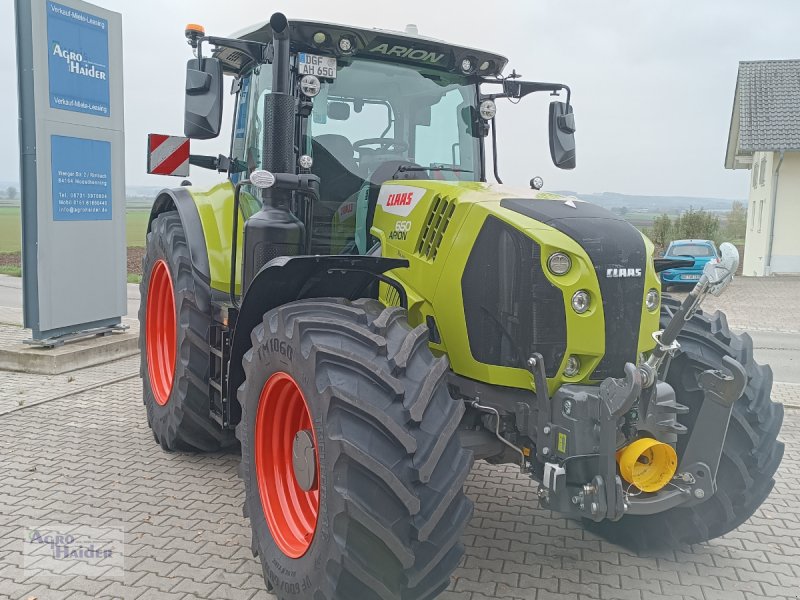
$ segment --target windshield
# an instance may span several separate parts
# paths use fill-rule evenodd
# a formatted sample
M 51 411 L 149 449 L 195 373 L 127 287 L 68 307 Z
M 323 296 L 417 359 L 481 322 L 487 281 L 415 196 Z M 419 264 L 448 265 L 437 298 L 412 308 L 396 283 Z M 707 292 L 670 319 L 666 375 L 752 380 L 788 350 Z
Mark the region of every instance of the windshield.
M 471 109 L 476 103 L 476 87 L 461 76 L 365 59 L 354 59 L 348 63 L 340 63 L 337 78 L 331 82 L 324 82 L 319 94 L 314 100 L 306 131 L 307 150 L 312 156 L 327 151 L 345 168 L 365 179 L 383 163 L 391 160 L 408 162 L 407 168 L 419 174 L 416 178 L 435 178 L 473 180 L 479 179 L 479 141 L 472 133 Z
M 411 66 L 356 58 L 339 62 L 337 78 L 323 83 L 319 94 L 313 98 L 313 109 L 303 124 L 303 148 L 313 159 L 312 173 L 321 178 L 320 200 L 315 207 L 314 235 L 319 251 L 346 251 L 355 244 L 360 252 L 365 252 L 370 244 L 369 225 L 380 185 L 391 179 L 430 179 L 480 181 L 482 167 L 480 138 L 472 134 L 478 87 L 462 76 Z
M 667 254 L 671 256 L 707 257 L 712 257 L 716 256 L 714 249 L 707 245 L 703 244 L 680 244 L 671 246 Z

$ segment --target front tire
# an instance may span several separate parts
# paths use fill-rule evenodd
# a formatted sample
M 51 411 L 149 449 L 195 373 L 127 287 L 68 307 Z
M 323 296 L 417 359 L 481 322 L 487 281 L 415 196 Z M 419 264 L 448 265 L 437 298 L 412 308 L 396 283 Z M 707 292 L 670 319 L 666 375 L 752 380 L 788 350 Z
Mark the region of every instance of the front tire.
M 782 459 L 784 446 L 777 438 L 783 421 L 783 405 L 771 401 L 772 372 L 769 366 L 758 364 L 753 358 L 753 344 L 749 334 L 732 334 L 723 313 L 706 314 L 699 310 L 685 326 L 678 338 L 682 348 L 673 360 L 666 381 L 675 389 L 678 402 L 689 407 L 690 412 L 677 418 L 691 432 L 704 396 L 697 383 L 698 374 L 709 369 L 723 369 L 722 358 L 727 355 L 737 360 L 746 370 L 748 381 L 742 397 L 734 403 L 717 476 L 717 492 L 707 501 L 691 507 L 679 507 L 651 516 L 626 516 L 617 522 L 603 522 L 589 527 L 610 541 L 639 550 L 664 547 L 675 547 L 704 542 L 721 536 L 737 528 L 752 516 L 768 496 L 774 485 L 774 475 Z M 661 327 L 665 326 L 679 301 L 665 296 L 662 306 Z M 691 433 L 679 437 L 677 451 L 681 455 Z
M 428 347 L 427 327 L 410 328 L 402 308 L 385 308 L 375 300 L 320 299 L 295 302 L 268 312 L 252 333 L 252 347 L 243 358 L 246 380 L 237 394 L 243 413 L 237 431 L 242 447 L 241 473 L 246 487 L 245 514 L 250 517 L 254 551 L 260 558 L 269 589 L 281 599 L 350 600 L 422 600 L 432 598 L 444 590 L 464 551 L 459 540 L 473 509 L 462 488 L 472 465 L 472 454 L 461 447 L 456 433 L 465 407 L 449 395 L 445 379 L 450 366 L 446 358 L 434 358 Z M 292 452 L 307 459 L 296 461 Z
M 148 234 L 140 290 L 141 298 L 139 314 L 140 328 L 139 340 L 143 386 L 143 401 L 147 410 L 148 421 L 156 441 L 166 450 L 217 451 L 237 443 L 233 431 L 221 429 L 211 418 L 208 385 L 210 354 L 208 339 L 211 309 L 211 294 L 209 286 L 193 273 L 185 232 L 177 212 L 171 210 L 156 217 Z

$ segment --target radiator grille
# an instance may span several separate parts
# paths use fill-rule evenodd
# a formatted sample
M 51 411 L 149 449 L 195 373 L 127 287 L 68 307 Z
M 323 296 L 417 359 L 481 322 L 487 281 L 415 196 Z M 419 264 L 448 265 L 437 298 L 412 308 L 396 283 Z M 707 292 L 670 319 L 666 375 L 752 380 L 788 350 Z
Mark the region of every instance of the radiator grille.
M 436 195 L 433 200 L 422 231 L 417 244 L 416 252 L 423 257 L 433 261 L 436 257 L 442 240 L 453 214 L 455 207 L 455 202 L 450 198 L 440 195 Z
M 487 364 L 521 368 L 526 368 L 527 360 L 535 351 L 543 355 L 547 377 L 554 377 L 566 351 L 566 319 L 563 292 L 551 283 L 542 271 L 540 246 L 522 232 L 494 217 L 489 217 L 481 229 L 466 265 L 462 280 L 462 292 L 470 350 L 476 361 Z

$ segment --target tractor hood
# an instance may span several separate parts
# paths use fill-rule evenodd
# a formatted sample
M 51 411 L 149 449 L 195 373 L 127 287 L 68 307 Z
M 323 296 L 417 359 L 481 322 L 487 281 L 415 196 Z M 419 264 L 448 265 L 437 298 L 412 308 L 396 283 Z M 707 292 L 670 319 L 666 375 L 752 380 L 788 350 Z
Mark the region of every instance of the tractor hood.
M 372 232 L 381 242 L 384 256 L 406 258 L 412 266 L 395 274 L 408 288 L 410 315 L 421 324 L 433 318 L 441 341 L 438 347 L 448 354 L 456 373 L 490 383 L 530 389 L 530 375 L 525 364 L 534 351 L 545 357 L 548 380 L 553 390 L 565 382 L 578 383 L 622 376 L 625 362 L 637 363 L 639 354 L 653 347 L 652 333 L 658 329 L 659 305 L 647 307 L 644 301 L 649 291 L 661 292 L 652 261 L 653 245 L 626 220 L 597 205 L 552 193 L 471 182 L 404 181 L 385 183 L 379 195 Z M 557 275 L 548 265 L 555 252 L 569 257 L 568 271 Z M 589 295 L 587 307 L 574 299 L 579 292 Z M 578 372 L 566 368 L 570 356 L 579 364 Z

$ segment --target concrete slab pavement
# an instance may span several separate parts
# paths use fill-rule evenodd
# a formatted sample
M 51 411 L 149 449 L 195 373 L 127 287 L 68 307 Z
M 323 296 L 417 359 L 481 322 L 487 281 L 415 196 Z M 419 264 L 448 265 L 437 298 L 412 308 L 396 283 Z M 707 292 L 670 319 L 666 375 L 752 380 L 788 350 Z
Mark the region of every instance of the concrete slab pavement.
M 190 600 L 207 599 L 276 600 L 266 592 L 259 563 L 250 553 L 250 526 L 241 515 L 243 488 L 237 475 L 238 454 L 197 455 L 165 452 L 153 442 L 141 400 L 141 381 L 133 379 L 3 415 L 0 442 L 0 540 L 0 599 L 81 600 L 89 598 Z M 441 600 L 533 599 L 538 600 L 748 600 L 796 598 L 800 582 L 800 511 L 795 492 L 800 484 L 800 457 L 792 450 L 800 437 L 800 413 L 790 410 L 787 414 L 782 437 L 789 445 L 773 491 L 754 517 L 730 534 L 710 542 L 677 550 L 637 555 L 601 540 L 574 522 L 537 507 L 535 484 L 512 467 L 477 463 L 465 488 L 476 509 L 463 538 L 466 554 Z M 61 570 L 58 575 L 24 568 L 23 541 L 26 527 L 34 523 L 123 529 L 124 533 L 124 573 L 78 576 Z

